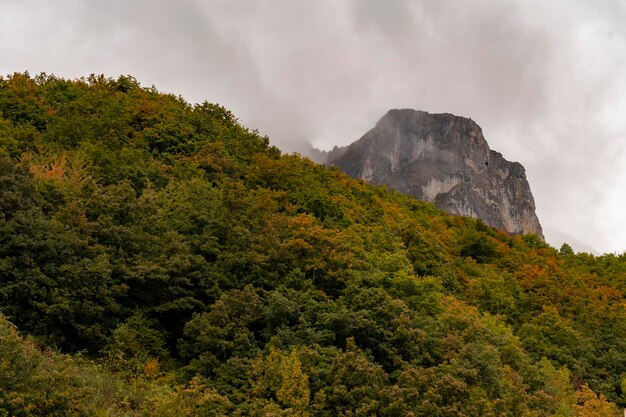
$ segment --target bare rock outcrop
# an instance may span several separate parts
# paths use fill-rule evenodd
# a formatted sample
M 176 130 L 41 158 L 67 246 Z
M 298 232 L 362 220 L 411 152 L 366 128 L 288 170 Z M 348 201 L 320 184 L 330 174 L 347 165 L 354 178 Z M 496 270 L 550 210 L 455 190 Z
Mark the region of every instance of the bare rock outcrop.
M 354 178 L 361 178 L 370 183 L 380 185 L 384 184 L 400 192 L 409 194 L 419 199 L 433 202 L 440 208 L 450 213 L 478 218 L 488 225 L 515 234 L 534 233 L 543 238 L 542 229 L 535 212 L 535 203 L 522 165 L 516 162 L 509 162 L 499 153 L 490 149 L 479 126 L 470 119 L 447 114 L 431 114 L 421 111 L 404 109 L 389 111 L 373 128 L 357 141 L 346 147 L 333 149 L 327 156 L 327 164 L 337 166 Z

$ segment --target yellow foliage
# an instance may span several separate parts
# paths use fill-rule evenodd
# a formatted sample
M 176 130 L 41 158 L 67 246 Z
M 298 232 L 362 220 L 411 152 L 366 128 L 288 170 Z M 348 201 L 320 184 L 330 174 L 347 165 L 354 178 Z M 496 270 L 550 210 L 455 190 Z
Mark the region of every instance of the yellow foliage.
M 578 404 L 574 406 L 576 417 L 607 417 L 614 416 L 616 417 L 621 415 L 620 411 L 614 403 L 610 402 L 602 395 L 599 396 L 586 385 L 583 385 L 582 389 L 576 393 Z
M 297 350 L 294 348 L 287 354 L 277 349 L 272 349 L 267 357 L 258 359 L 253 368 L 257 378 L 253 386 L 253 395 L 264 397 L 275 397 L 283 410 L 288 412 L 287 415 L 297 417 L 305 417 L 309 415 L 307 411 L 310 399 L 310 393 L 307 374 L 303 373 Z M 284 415 L 282 412 L 275 415 Z
M 159 367 L 159 362 L 158 358 L 150 358 L 148 359 L 147 359 L 144 366 L 143 373 L 147 378 L 154 378 L 158 376 L 160 372 Z

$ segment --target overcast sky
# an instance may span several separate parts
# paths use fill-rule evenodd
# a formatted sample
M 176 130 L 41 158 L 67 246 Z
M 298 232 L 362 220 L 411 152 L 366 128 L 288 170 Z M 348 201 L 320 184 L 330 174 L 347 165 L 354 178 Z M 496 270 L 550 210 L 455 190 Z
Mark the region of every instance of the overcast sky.
M 366 133 L 389 108 L 410 108 L 433 112 L 446 112 L 472 118 L 481 126 L 490 147 L 525 166 L 547 240 L 557 248 L 566 240 L 577 250 L 624 253 L 626 249 L 626 4 L 625 0 L 281 0 L 1 0 L 0 5 L 0 74 L 47 72 L 70 79 L 95 73 L 114 77 L 130 73 L 144 85 L 182 96 L 191 102 L 217 102 L 232 110 L 246 126 L 258 129 L 284 151 L 300 150 L 306 141 L 325 149 L 350 143 Z

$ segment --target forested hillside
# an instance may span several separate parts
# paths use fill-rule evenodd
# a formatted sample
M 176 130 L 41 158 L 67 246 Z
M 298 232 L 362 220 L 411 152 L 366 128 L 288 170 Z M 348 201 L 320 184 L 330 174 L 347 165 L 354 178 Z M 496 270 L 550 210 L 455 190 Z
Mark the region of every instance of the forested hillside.
M 241 125 L 233 114 L 216 104 L 189 105 L 183 99 L 140 86 L 132 77 L 93 77 L 71 81 L 45 75 L 14 74 L 0 81 L 0 416 L 194 416 L 617 416 L 626 399 L 626 256 L 576 254 L 567 246 L 554 250 L 534 235 L 510 236 L 469 218 L 447 216 L 433 206 L 380 187 L 374 187 L 295 155 L 283 155 L 265 138 Z

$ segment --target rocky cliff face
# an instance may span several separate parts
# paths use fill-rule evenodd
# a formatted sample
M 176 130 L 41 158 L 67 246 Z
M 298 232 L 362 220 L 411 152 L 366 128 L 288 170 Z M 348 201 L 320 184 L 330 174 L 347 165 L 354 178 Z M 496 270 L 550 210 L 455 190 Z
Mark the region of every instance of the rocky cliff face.
M 327 163 L 337 166 L 354 178 L 361 178 L 373 184 L 385 184 L 397 191 L 412 195 L 419 199 L 433 202 L 440 208 L 450 213 L 478 218 L 490 226 L 504 230 L 512 234 L 535 233 L 543 238 L 541 226 L 535 212 L 534 200 L 522 164 L 505 160 L 500 153 L 490 150 L 480 128 L 473 120 L 448 114 L 430 114 L 425 112 L 405 109 L 401 110 L 390 110 L 376 125 L 359 140 L 344 148 L 336 148 L 328 154 Z

